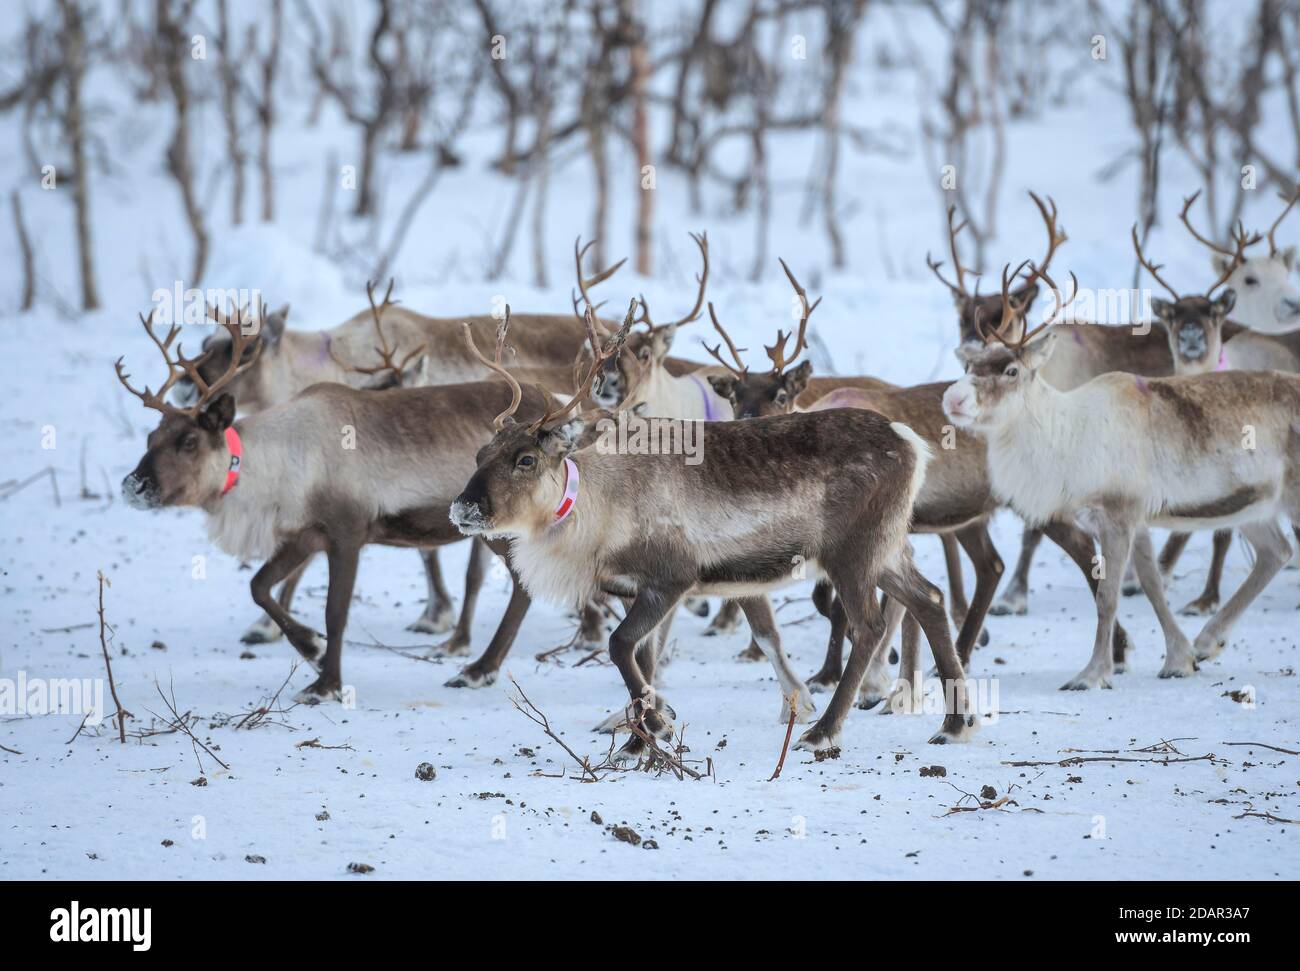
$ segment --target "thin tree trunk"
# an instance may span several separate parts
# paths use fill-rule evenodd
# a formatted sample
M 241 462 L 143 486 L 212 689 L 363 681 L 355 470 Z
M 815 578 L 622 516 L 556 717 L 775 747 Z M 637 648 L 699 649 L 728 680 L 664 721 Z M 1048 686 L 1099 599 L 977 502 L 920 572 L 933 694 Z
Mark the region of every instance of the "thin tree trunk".
M 66 55 L 67 99 L 65 119 L 73 172 L 73 196 L 82 291 L 82 309 L 88 311 L 98 309 L 100 305 L 95 279 L 88 193 L 88 163 L 85 150 L 85 131 L 81 91 L 86 68 L 84 25 L 80 8 L 75 0 L 61 0 L 65 34 Z
M 13 210 L 14 222 L 23 268 L 23 291 L 21 310 L 25 311 L 30 310 L 34 303 L 35 291 L 34 259 L 29 236 L 24 222 L 19 193 L 16 189 L 11 191 L 11 202 Z
M 643 26 L 636 20 L 636 0 L 625 0 L 625 13 L 627 21 L 636 32 L 637 38 L 630 50 L 631 92 L 633 107 L 633 137 L 637 161 L 637 184 L 639 191 L 635 237 L 636 273 L 647 276 L 652 273 L 652 225 L 654 206 L 653 189 L 646 187 L 644 181 L 652 163 L 652 156 L 650 147 L 646 93 L 649 69 Z
M 228 0 L 217 0 L 218 28 L 217 45 L 220 67 L 221 104 L 226 140 L 227 153 L 232 169 L 233 179 L 231 203 L 231 222 L 238 227 L 242 222 L 245 187 L 245 166 L 246 158 L 241 141 L 238 113 L 238 93 L 239 83 L 234 62 L 229 24 Z

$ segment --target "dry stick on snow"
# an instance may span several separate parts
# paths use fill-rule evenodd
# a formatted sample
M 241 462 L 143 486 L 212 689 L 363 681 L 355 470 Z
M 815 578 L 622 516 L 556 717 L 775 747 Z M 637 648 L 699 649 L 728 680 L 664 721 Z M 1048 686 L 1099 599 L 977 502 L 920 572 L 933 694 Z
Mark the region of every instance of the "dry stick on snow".
M 1300 751 L 1291 750 L 1259 742 L 1225 742 L 1220 743 L 1228 746 L 1235 746 L 1258 747 L 1267 749 L 1289 755 L 1300 755 Z
M 547 717 L 528 697 L 512 676 L 507 675 L 519 698 L 508 696 L 512 705 L 528 718 L 543 729 L 544 733 L 563 748 L 566 753 L 579 765 L 583 773 L 582 781 L 598 782 L 601 778 L 593 769 L 588 758 L 577 755 L 552 728 Z
M 269 700 L 263 705 L 257 707 L 248 713 L 234 726 L 235 730 L 256 728 L 273 710 L 282 714 L 296 706 L 298 704 L 291 705 L 289 709 L 277 710 L 276 706 L 282 693 L 296 672 L 298 665 L 296 660 L 292 665 L 289 673 L 284 681 Z
M 1248 809 L 1232 818 L 1237 819 L 1242 819 L 1248 817 L 1253 817 L 1262 818 L 1272 822 L 1287 824 L 1295 824 L 1300 825 L 1300 820 L 1290 819 L 1280 817 L 1268 812 L 1264 812 L 1254 811 L 1252 803 L 1247 802 Z
M 184 733 L 191 741 L 192 745 L 196 747 L 195 754 L 202 774 L 203 767 L 196 750 L 200 748 L 225 769 L 229 770 L 230 766 L 214 754 L 210 748 L 195 736 L 188 723 L 189 711 L 184 715 L 179 714 L 174 695 L 174 683 L 169 682 L 169 688 L 172 693 L 171 699 L 164 693 L 155 677 L 155 687 L 172 716 L 170 720 L 165 719 L 150 710 L 150 713 L 159 720 L 167 722 L 172 729 Z
M 114 682 L 107 642 L 106 632 L 110 629 L 105 617 L 104 596 L 104 587 L 111 584 L 101 571 L 97 571 L 98 581 L 98 600 L 99 638 L 106 669 L 110 692 L 115 705 L 121 744 L 125 744 L 126 739 L 125 730 L 125 718 L 129 713 L 124 710 L 119 700 Z
M 22 755 L 23 753 L 17 750 L 9 748 L 3 745 L 0 745 L 0 750 L 16 755 Z
M 1165 765 L 1177 763 L 1208 761 L 1212 762 L 1223 761 L 1211 753 L 1202 756 L 1178 758 L 1134 758 L 1114 756 L 1082 757 L 1072 757 L 1057 761 L 1004 761 L 1000 764 L 1012 767 L 1026 767 L 1049 766 L 1068 767 L 1093 762 L 1155 763 Z
M 0 500 L 8 499 L 28 486 L 44 477 L 48 477 L 50 481 L 56 508 L 61 506 L 61 499 L 57 482 L 57 473 L 53 466 L 49 466 L 23 480 L 8 480 L 0 484 Z
M 83 718 L 78 728 L 74 734 L 64 745 L 71 745 L 79 737 L 82 732 L 91 712 L 87 712 Z
M 779 778 L 786 758 L 797 714 L 797 694 L 793 693 L 786 699 L 790 708 L 790 714 L 779 759 L 772 775 L 768 781 L 773 781 Z
M 954 805 L 948 808 L 943 816 L 947 816 L 962 812 L 975 812 L 986 810 L 1008 811 L 1005 807 L 1009 805 L 1018 807 L 1019 805 L 1008 793 L 994 800 L 981 799 L 979 796 L 961 789 L 950 782 L 948 784 L 962 794 L 962 798 Z M 976 805 L 964 805 L 967 799 L 973 800 Z

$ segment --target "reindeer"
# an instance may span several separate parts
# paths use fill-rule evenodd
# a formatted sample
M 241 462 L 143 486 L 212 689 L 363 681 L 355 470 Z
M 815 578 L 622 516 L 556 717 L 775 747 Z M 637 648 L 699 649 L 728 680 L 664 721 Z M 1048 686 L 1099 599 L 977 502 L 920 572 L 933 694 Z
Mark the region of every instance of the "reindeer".
M 951 381 L 904 388 L 873 379 L 863 379 L 859 386 L 838 387 L 805 406 L 795 396 L 773 393 L 788 386 L 789 366 L 805 346 L 806 315 L 802 320 L 792 356 L 784 354 L 788 336 L 779 330 L 774 346 L 764 348 L 773 366 L 770 372 L 752 374 L 710 305 L 712 323 L 729 349 L 733 365 L 721 358 L 720 345 L 708 351 L 732 372 L 722 383 L 736 412 L 764 416 L 802 411 L 815 412 L 844 408 L 867 409 L 908 425 L 928 442 L 934 455 L 914 505 L 911 532 L 938 534 L 948 543 L 960 543 L 975 567 L 976 585 L 970 608 L 952 612 L 959 631 L 956 648 L 963 665 L 967 665 L 1004 567 L 986 528 L 989 517 L 999 504 L 991 494 L 983 443 L 967 432 L 952 429 L 942 410 L 942 397 Z M 809 680 L 810 687 L 832 686 L 840 680 L 842 668 L 843 618 L 828 601 L 828 591 L 820 588 L 813 597 L 820 610 L 832 620 L 832 632 L 822 669 Z M 1059 520 L 1047 524 L 1044 531 L 1075 561 L 1094 591 L 1097 583 L 1092 573 L 1094 547 L 1088 536 L 1071 522 Z M 887 694 L 890 680 L 883 663 L 886 651 L 876 653 L 861 690 L 860 707 L 871 708 Z M 916 622 L 909 616 L 904 627 L 904 673 L 910 678 L 915 669 Z M 1128 641 L 1126 632 L 1118 624 L 1115 634 L 1116 662 L 1123 665 Z M 802 305 L 807 308 L 807 295 L 786 266 L 786 272 Z M 961 563 L 949 561 L 950 578 L 960 576 Z M 888 641 L 901 614 L 889 614 Z M 806 383 L 811 369 L 807 361 L 800 365 Z
M 1300 186 L 1288 198 L 1282 197 L 1287 204 L 1265 235 L 1269 244 L 1269 253 L 1237 261 L 1235 255 L 1211 244 L 1213 273 L 1226 275 L 1226 284 L 1238 294 L 1234 318 L 1237 322 L 1261 334 L 1280 334 L 1300 329 L 1300 292 L 1289 280 L 1296 263 L 1296 249 L 1294 245 L 1280 249 L 1275 240 L 1275 231 L 1300 198 Z
M 878 585 L 916 615 L 926 634 L 954 703 L 933 742 L 965 741 L 976 723 L 967 709 L 961 665 L 949 637 L 940 592 L 916 571 L 906 539 L 912 501 L 923 481 L 929 449 L 910 428 L 869 412 L 844 410 L 815 415 L 802 414 L 711 424 L 702 463 L 690 465 L 671 455 L 624 455 L 598 445 L 576 448 L 584 427 L 582 417 L 562 421 L 564 411 L 527 424 L 508 422 L 479 454 L 479 466 L 451 507 L 452 521 L 466 534 L 509 539 L 516 567 L 531 593 L 562 603 L 580 603 L 601 590 L 633 601 L 609 639 L 609 652 L 631 696 L 630 716 L 650 734 L 666 738 L 672 723 L 638 659 L 653 655 L 653 648 L 640 650 L 688 592 L 738 598 L 759 644 L 777 666 L 784 696 L 782 714 L 806 717 L 813 707 L 804 687 L 783 662 L 778 631 L 763 593 L 796 580 L 795 562 L 830 580 L 843 604 L 853 645 L 845 676 L 819 721 L 801 736 L 799 747 L 818 751 L 833 747 L 871 653 L 879 647 L 884 623 L 873 593 Z M 588 327 L 594 362 L 588 380 L 613 350 L 599 347 L 593 325 Z M 645 745 L 636 734 L 619 750 L 621 759 L 639 758 Z
M 115 367 L 121 384 L 162 417 L 138 466 L 122 482 L 126 502 L 143 509 L 179 506 L 199 507 L 207 514 L 209 536 L 222 550 L 241 558 L 266 560 L 250 582 L 253 600 L 274 619 L 295 649 L 318 671 L 318 679 L 296 696 L 308 704 L 341 697 L 341 652 L 360 550 L 366 544 L 432 548 L 463 539 L 447 520 L 452 497 L 474 468 L 474 452 L 492 435 L 494 416 L 510 413 L 544 415 L 555 399 L 538 388 L 505 390 L 499 382 L 363 391 L 332 383 L 314 385 L 295 398 L 235 422 L 235 401 L 229 390 L 239 372 L 260 354 L 243 313 L 217 317 L 231 347 L 225 370 L 213 375 L 208 353 L 194 360 L 171 348 L 180 329 L 174 325 L 163 339 L 154 332 L 152 313 L 140 321 L 167 363 L 168 375 L 158 392 L 134 389 L 120 359 Z M 329 568 L 325 637 L 293 619 L 271 596 L 271 589 L 317 552 L 326 552 Z M 448 683 L 490 683 L 531 602 L 513 570 L 514 590 L 497 632 L 483 658 Z M 165 396 L 184 375 L 197 391 L 188 407 L 172 405 Z M 343 447 L 344 428 L 351 428 L 353 449 Z M 489 542 L 497 553 L 506 553 L 504 544 Z M 501 325 L 498 356 L 506 329 Z
M 1222 651 L 1235 621 L 1291 555 L 1279 518 L 1300 516 L 1300 377 L 1270 372 L 1223 371 L 1182 377 L 1150 378 L 1124 373 L 1107 373 L 1071 390 L 1061 390 L 1041 377 L 1061 337 L 1050 326 L 1069 303 L 1047 274 L 1029 263 L 1032 274 L 1052 287 L 1055 310 L 1041 326 L 1008 338 L 1017 317 L 1006 267 L 1003 272 L 1003 316 L 984 343 L 966 343 L 958 351 L 967 373 L 944 394 L 944 411 L 953 422 L 986 437 L 992 490 L 1032 524 L 1088 510 L 1098 527 L 1104 572 L 1097 591 L 1098 623 L 1092 656 L 1086 667 L 1062 687 L 1070 691 L 1109 685 L 1114 668 L 1111 641 L 1122 571 L 1113 568 L 1134 553 L 1139 580 L 1158 617 L 1167 645 L 1161 677 L 1185 677 Z M 1182 529 L 1237 526 L 1256 549 L 1256 562 L 1244 583 L 1191 643 L 1179 629 L 1167 604 L 1148 529 L 1151 525 Z

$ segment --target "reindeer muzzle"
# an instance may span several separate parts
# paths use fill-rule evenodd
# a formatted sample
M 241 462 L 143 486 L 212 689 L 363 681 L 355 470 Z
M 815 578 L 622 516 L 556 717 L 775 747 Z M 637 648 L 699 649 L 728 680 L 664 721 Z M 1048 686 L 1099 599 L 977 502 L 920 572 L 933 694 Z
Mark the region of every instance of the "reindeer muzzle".
M 133 471 L 122 480 L 122 493 L 123 499 L 128 505 L 138 509 L 156 509 L 160 503 L 160 497 L 156 484 Z
M 449 511 L 449 519 L 463 535 L 470 536 L 478 535 L 485 532 L 488 528 L 489 524 L 488 518 L 477 502 L 466 500 L 463 496 L 457 498 L 452 504 Z

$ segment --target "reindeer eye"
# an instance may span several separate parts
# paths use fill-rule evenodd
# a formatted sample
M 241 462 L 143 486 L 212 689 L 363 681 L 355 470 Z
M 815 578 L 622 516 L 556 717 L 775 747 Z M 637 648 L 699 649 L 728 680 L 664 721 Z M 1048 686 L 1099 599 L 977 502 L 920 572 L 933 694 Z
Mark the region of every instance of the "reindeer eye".
M 179 444 L 179 448 L 184 451 L 191 452 L 196 450 L 199 444 L 197 435 L 190 433 L 182 438 Z
M 1014 365 L 1009 365 L 1004 370 L 1003 374 L 1007 377 L 1015 377 L 1018 373 L 1018 367 Z
M 1259 281 L 1256 277 L 1250 276 L 1252 277 L 1246 277 L 1244 282 L 1249 286 L 1254 286 L 1258 285 Z
M 516 464 L 518 468 L 531 468 L 536 464 L 536 460 L 534 456 L 530 454 L 526 454 L 519 457 Z
M 788 399 L 787 391 L 781 390 L 775 394 L 774 400 L 778 404 L 784 404 Z

